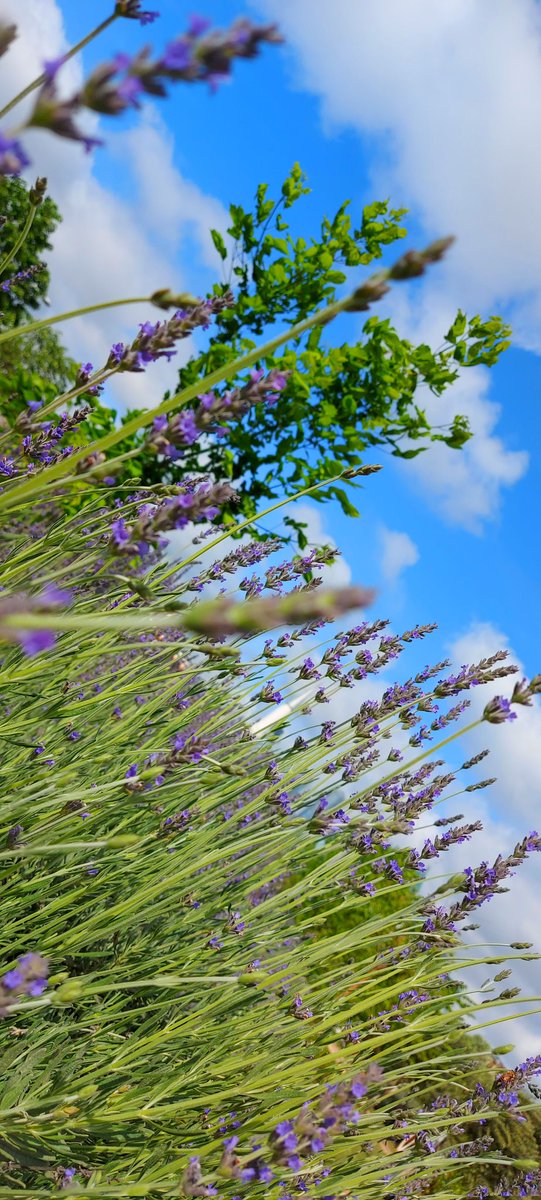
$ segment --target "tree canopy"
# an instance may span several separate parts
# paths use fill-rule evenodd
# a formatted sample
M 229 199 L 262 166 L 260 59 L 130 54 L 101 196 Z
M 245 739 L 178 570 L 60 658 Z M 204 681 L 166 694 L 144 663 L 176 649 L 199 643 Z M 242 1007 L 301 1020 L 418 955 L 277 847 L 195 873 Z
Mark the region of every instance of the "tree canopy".
M 156 452 L 145 433 L 126 436 L 117 452 L 133 454 L 124 465 L 125 475 L 148 485 L 176 482 L 187 473 L 208 473 L 233 484 L 238 499 L 221 514 L 226 523 L 251 518 L 266 500 L 321 485 L 314 497 L 320 502 L 335 496 L 346 515 L 358 515 L 349 491 L 335 476 L 360 466 L 374 447 L 405 459 L 413 458 L 436 441 L 458 451 L 472 435 L 466 416 L 454 414 L 445 426 L 432 426 L 425 410 L 427 391 L 442 396 L 465 367 L 494 365 L 508 344 L 509 330 L 499 317 L 469 317 L 460 310 L 439 347 L 413 343 L 400 335 L 389 319 L 371 315 L 364 319 L 358 340 L 336 342 L 320 324 L 273 353 L 265 352 L 258 366 L 287 375 L 287 384 L 274 404 L 256 403 L 228 426 L 226 438 L 213 433 L 184 448 L 178 461 Z M 200 381 L 204 393 L 206 376 L 255 348 L 275 330 L 300 323 L 334 300 L 352 271 L 380 261 L 387 247 L 405 236 L 404 209 L 393 209 L 386 200 L 365 207 L 356 226 L 346 200 L 331 220 L 324 216 L 318 235 L 309 240 L 292 233 L 290 211 L 309 190 L 298 163 L 284 181 L 278 199 L 269 198 L 266 184 L 258 187 L 252 212 L 231 203 L 227 243 L 217 229 L 211 232 L 224 277 L 212 290 L 216 298 L 234 292 L 234 304 L 216 313 L 205 344 L 178 373 L 178 392 Z M 28 389 L 41 390 L 40 377 L 59 388 L 75 371 L 52 330 L 44 329 L 14 341 L 4 361 L 3 395 L 26 404 Z M 13 265 L 25 271 L 38 263 L 39 271 L 4 294 L 5 320 L 18 321 L 44 298 L 49 272 L 38 256 L 47 248 L 60 215 L 54 204 L 47 200 L 38 209 L 30 232 Z M 84 397 L 92 406 L 80 436 L 90 440 L 119 424 L 116 412 L 93 396 Z M 19 179 L 3 180 L 9 222 L 21 221 L 26 189 Z M 302 525 L 290 515 L 285 520 L 303 547 L 305 538 Z M 355 314 L 340 318 L 349 339 Z M 130 411 L 119 418 L 122 426 L 134 416 Z M 241 375 L 230 383 L 241 386 Z

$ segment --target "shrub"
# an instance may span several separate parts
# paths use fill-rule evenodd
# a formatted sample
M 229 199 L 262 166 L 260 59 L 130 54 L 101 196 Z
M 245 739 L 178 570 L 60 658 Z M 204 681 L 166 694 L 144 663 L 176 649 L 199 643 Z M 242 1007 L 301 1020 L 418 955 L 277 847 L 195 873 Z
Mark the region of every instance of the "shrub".
M 2 728 L 0 857 L 4 887 L 0 1041 L 3 1077 L 0 1197 L 48 1195 L 60 1188 L 99 1197 L 300 1195 L 377 1197 L 482 1195 L 535 1194 L 540 1187 L 538 1165 L 503 1137 L 531 1106 L 525 1087 L 541 1068 L 540 1056 L 507 1071 L 475 1032 L 496 1023 L 516 997 L 516 989 L 498 986 L 487 1009 L 468 982 L 468 967 L 489 959 L 460 938 L 463 925 L 541 843 L 532 831 L 509 854 L 421 888 L 428 864 L 480 828 L 440 809 L 456 776 L 435 756 L 459 735 L 470 688 L 514 674 L 503 652 L 452 675 L 446 662 L 423 668 L 360 703 L 347 721 L 324 717 L 334 693 L 376 675 L 434 628 L 426 625 L 397 634 L 358 613 L 373 597 L 362 587 L 325 592 L 315 573 L 334 553 L 321 547 L 273 567 L 265 562 L 281 543 L 245 539 L 208 563 L 232 531 L 219 514 L 234 499 L 229 483 L 201 475 L 134 491 L 102 481 L 104 457 L 124 436 L 116 429 L 89 445 L 66 446 L 65 438 L 83 430 L 88 413 L 75 405 L 77 391 L 89 396 L 100 381 L 82 367 L 74 389 L 39 406 L 31 401 L 4 433 L 0 615 Z M 74 120 L 82 103 L 109 111 L 170 79 L 213 79 L 278 34 L 247 22 L 215 35 L 197 23 L 155 63 L 148 55 L 98 71 L 71 103 L 56 100 L 56 65 L 47 69 L 32 119 L 65 136 L 80 137 Z M 217 294 L 140 331 L 130 346 L 114 344 L 107 372 L 141 369 L 223 308 Z M 188 419 L 198 435 L 225 413 L 202 398 L 187 419 L 192 384 L 181 395 L 131 419 L 155 438 Z M 417 274 L 444 252 L 439 242 L 420 255 L 411 252 L 331 306 L 332 313 L 367 307 L 391 281 Z M 239 415 L 248 399 L 284 390 L 275 372 L 246 374 L 259 352 L 249 352 L 210 376 L 211 385 L 241 375 L 243 383 L 228 407 Z M 541 690 L 540 677 L 516 683 L 511 700 L 496 695 L 466 728 L 507 722 Z M 3 170 L 25 165 L 19 140 L 4 138 Z M 118 0 L 115 16 L 150 21 L 137 0 Z M 180 529 L 188 545 L 172 562 L 170 535 Z M 332 623 L 351 609 L 355 624 L 343 633 Z M 518 943 L 496 961 L 532 956 Z M 428 819 L 434 829 L 424 841 L 415 830 Z M 461 766 L 467 780 L 484 752 Z M 499 1123 L 496 1148 L 486 1133 Z M 309 317 L 315 329 L 332 314 Z

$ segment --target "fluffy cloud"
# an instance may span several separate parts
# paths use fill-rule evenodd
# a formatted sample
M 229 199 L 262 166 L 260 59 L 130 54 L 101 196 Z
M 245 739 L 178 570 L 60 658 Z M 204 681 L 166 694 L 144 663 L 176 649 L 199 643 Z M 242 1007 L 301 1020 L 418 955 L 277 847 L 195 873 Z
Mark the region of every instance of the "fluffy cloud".
M 450 870 L 460 869 L 469 862 L 493 861 L 500 852 L 506 856 L 529 830 L 539 825 L 538 799 L 541 792 L 541 704 L 536 699 L 531 707 L 517 708 L 518 720 L 497 727 L 486 725 L 464 738 L 459 753 L 467 755 L 475 753 L 483 746 L 490 749 L 490 756 L 480 769 L 486 775 L 496 777 L 497 781 L 488 791 L 468 793 L 465 814 L 467 820 L 482 819 L 483 830 L 468 847 L 462 847 L 449 858 Z M 514 941 L 531 941 L 535 950 L 540 950 L 538 907 L 538 887 L 539 865 L 534 856 L 523 865 L 510 882 L 510 894 L 496 897 L 480 911 L 477 941 L 503 947 Z M 456 665 L 478 661 L 500 649 L 509 649 L 510 658 L 521 670 L 521 664 L 510 649 L 506 636 L 487 622 L 473 625 L 450 645 L 451 656 Z M 537 1053 L 541 1027 L 539 1014 L 518 1022 L 518 1014 L 528 1008 L 525 1003 L 512 1008 L 514 1018 L 503 1035 L 497 1026 L 486 1031 L 491 1041 L 514 1041 L 520 1054 Z M 518 962 L 514 968 L 511 984 L 522 987 L 525 997 L 541 995 L 541 969 L 537 962 Z M 516 676 L 474 689 L 468 720 L 480 716 L 485 703 L 494 694 L 510 695 Z M 474 972 L 476 983 L 480 980 L 479 972 Z
M 192 235 L 204 263 L 216 273 L 219 259 L 210 234 L 210 228 L 218 228 L 224 235 L 229 218 L 222 204 L 213 197 L 205 194 L 191 181 L 184 178 L 173 164 L 174 139 L 157 109 L 147 105 L 135 128 L 109 141 L 116 158 L 129 168 L 137 191 L 138 208 L 145 218 L 145 227 L 165 243 L 167 249 L 179 246 L 188 234 Z
M 392 530 L 384 526 L 380 526 L 379 536 L 381 555 L 381 570 L 384 581 L 388 586 L 394 585 L 403 571 L 407 568 L 416 564 L 420 557 L 418 548 L 407 533 Z
M 485 522 L 496 515 L 501 501 L 502 490 L 518 482 L 528 469 L 529 455 L 525 450 L 509 450 L 496 432 L 501 409 L 490 397 L 490 373 L 485 367 L 465 369 L 451 389 L 439 398 L 426 389 L 419 392 L 419 400 L 433 425 L 443 427 L 449 420 L 450 414 L 461 413 L 467 416 L 475 434 L 459 453 L 437 442 L 411 462 L 397 462 L 404 484 L 412 485 L 430 497 L 432 503 L 451 524 L 459 525 L 475 534 L 481 533 Z M 393 290 L 386 302 L 386 311 L 404 337 L 439 346 L 456 313 L 457 305 L 441 283 L 433 284 L 428 276 L 427 285 L 411 294 L 402 287 Z
M 118 297 L 147 295 L 165 285 L 180 291 L 188 285 L 176 256 L 189 236 L 203 265 L 217 267 L 217 255 L 212 256 L 209 226 L 225 227 L 226 213 L 218 201 L 206 195 L 174 168 L 172 138 L 156 109 L 148 105 L 135 129 L 118 132 L 108 125 L 106 148 L 100 151 L 116 174 L 120 171 L 129 185 L 125 200 L 101 184 L 93 173 L 93 161 L 78 145 L 53 137 L 42 131 L 32 131 L 23 139 L 37 171 L 48 176 L 50 190 L 64 217 L 55 237 L 50 298 L 52 310 L 64 311 Z M 67 48 L 60 8 L 55 0 L 27 0 L 22 7 L 18 0 L 0 0 L 0 17 L 16 21 L 20 35 L 3 61 L 0 102 L 14 94 L 26 80 L 39 74 L 43 60 L 56 57 Z M 73 357 L 92 360 L 96 365 L 103 362 L 113 341 L 132 339 L 139 320 L 158 317 L 157 309 L 141 304 L 75 319 L 63 327 L 62 336 Z M 175 381 L 177 364 L 186 360 L 190 347 L 187 341 L 171 364 L 157 363 L 144 375 L 117 378 L 114 385 L 115 400 L 120 406 L 153 405 Z M 59 77 L 67 94 L 75 90 L 82 79 L 80 60 L 68 62 Z
M 295 80 L 322 97 L 322 117 L 328 130 L 346 125 L 364 134 L 379 134 L 379 142 L 371 141 L 373 189 L 411 207 L 430 236 L 455 233 L 459 239 L 448 260 L 424 285 L 421 306 L 410 309 L 406 295 L 400 302 L 414 334 L 424 339 L 430 329 L 437 345 L 457 305 L 485 311 L 504 305 L 511 314 L 521 344 L 540 351 L 541 277 L 541 154 L 537 130 L 541 91 L 541 24 L 539 4 L 532 0 L 453 0 L 440 6 L 428 0 L 367 0 L 361 5 L 348 0 L 291 0 L 286 8 L 277 0 L 261 0 L 258 6 L 279 19 L 296 54 Z M 527 467 L 526 455 L 508 451 L 494 432 L 499 412 L 488 398 L 486 378 L 478 371 L 442 403 L 428 399 L 432 420 L 446 420 L 451 409 L 467 413 L 477 436 L 463 455 L 435 447 L 408 465 L 408 479 L 416 478 L 447 518 L 475 530 L 497 510 L 500 491 L 519 479 Z
M 501 407 L 488 399 L 489 381 L 485 370 L 472 368 L 457 381 L 450 394 L 423 397 L 424 406 L 433 425 L 439 426 L 447 424 L 450 411 L 467 415 L 475 436 L 468 441 L 460 452 L 450 449 L 441 443 L 436 443 L 412 462 L 398 464 L 404 482 L 411 481 L 429 497 L 436 508 L 451 523 L 462 527 L 475 534 L 481 533 L 485 522 L 496 515 L 500 507 L 502 490 L 515 484 L 522 478 L 528 468 L 529 456 L 526 451 L 508 449 L 495 431 Z
M 536 697 L 530 707 L 516 707 L 517 720 L 498 726 L 483 725 L 483 744 L 490 749 L 489 774 L 497 777 L 497 784 L 491 797 L 491 812 L 509 825 L 517 837 L 522 836 L 540 820 L 536 801 L 541 793 L 541 704 Z M 476 661 L 501 649 L 508 649 L 511 661 L 522 671 L 522 665 L 509 647 L 508 638 L 487 622 L 474 625 L 451 645 L 451 654 L 456 664 Z M 510 695 L 517 675 L 475 689 L 472 693 L 471 717 L 479 715 L 488 699 L 495 694 Z M 478 747 L 480 738 L 477 731 L 471 741 Z
M 381 174 L 403 198 L 414 203 L 429 231 L 457 233 L 460 238 L 451 269 L 470 298 L 483 305 L 540 290 L 541 237 L 538 216 L 541 199 L 541 158 L 537 137 L 538 113 L 541 100 L 541 27 L 539 7 L 534 0 L 517 0 L 511 8 L 506 0 L 451 0 L 442 6 L 428 0 L 389 0 L 384 6 L 373 0 L 359 4 L 338 0 L 330 8 L 324 0 L 292 0 L 285 10 L 278 0 L 266 0 L 266 7 L 274 10 L 301 56 L 304 84 L 322 95 L 325 120 L 386 136 Z

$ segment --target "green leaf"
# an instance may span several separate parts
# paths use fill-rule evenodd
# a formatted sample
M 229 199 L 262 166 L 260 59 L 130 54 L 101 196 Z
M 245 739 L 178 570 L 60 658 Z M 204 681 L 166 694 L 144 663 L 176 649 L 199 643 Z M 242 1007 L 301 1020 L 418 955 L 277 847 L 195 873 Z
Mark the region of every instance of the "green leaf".
M 446 341 L 454 343 L 464 334 L 467 326 L 467 317 L 460 309 L 453 323 L 449 330 L 445 336 Z
M 227 249 L 222 235 L 216 229 L 210 229 L 212 240 L 222 260 L 227 259 Z

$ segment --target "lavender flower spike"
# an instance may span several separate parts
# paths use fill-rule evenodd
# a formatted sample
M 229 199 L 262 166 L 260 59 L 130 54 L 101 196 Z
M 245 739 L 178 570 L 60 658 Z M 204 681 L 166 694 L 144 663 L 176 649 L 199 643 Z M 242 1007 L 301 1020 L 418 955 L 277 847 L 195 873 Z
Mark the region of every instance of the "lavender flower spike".
M 138 20 L 141 25 L 145 26 L 154 22 L 161 14 L 157 11 L 141 10 L 141 4 L 142 0 L 117 0 L 115 7 L 115 15 L 126 18 Z
M 338 590 L 310 592 L 295 591 L 283 596 L 257 599 L 238 603 L 226 601 L 223 597 L 192 606 L 183 613 L 183 624 L 194 632 L 216 637 L 267 630 L 286 624 L 303 624 L 316 620 L 332 620 L 351 609 L 367 606 L 373 602 L 375 592 L 361 587 L 346 587 Z
M 212 317 L 232 305 L 234 296 L 229 292 L 224 295 L 198 301 L 186 311 L 180 309 L 167 321 L 152 323 L 147 321 L 140 325 L 140 332 L 129 346 L 122 343 L 115 343 L 110 352 L 106 365 L 107 369 L 136 372 L 144 371 L 149 363 L 164 357 L 169 360 L 176 352 L 175 347 L 176 342 L 188 336 L 198 327 L 208 328 Z
M 235 500 L 236 494 L 228 483 L 212 484 L 204 482 L 197 487 L 187 486 L 172 497 L 168 497 L 158 505 L 145 504 L 140 507 L 137 521 L 132 525 L 127 525 L 121 517 L 112 522 L 109 549 L 115 555 L 145 556 L 151 546 L 159 550 L 163 545 L 163 535 L 171 530 L 184 528 L 187 524 L 213 519 L 227 503 Z
M 47 625 L 46 614 L 70 602 L 71 592 L 49 585 L 41 594 L 34 596 L 19 594 L 3 595 L 0 599 L 0 639 L 19 642 L 26 654 L 30 656 L 53 647 L 56 635 Z M 43 626 L 30 628 L 18 628 L 4 620 L 25 613 L 36 613 L 43 614 Z
M 199 19 L 193 20 L 186 34 L 168 44 L 158 66 L 159 71 L 166 77 L 187 82 L 207 81 L 213 89 L 222 80 L 231 76 L 232 61 L 236 58 L 252 58 L 258 55 L 262 42 L 280 44 L 283 40 L 276 25 L 256 25 L 247 18 L 239 18 L 226 30 L 213 30 L 207 33 L 206 24 Z
M 0 131 L 0 175 L 19 175 L 23 169 L 30 165 L 30 161 L 19 141 L 5 136 Z
M 46 76 L 45 81 L 39 91 L 33 111 L 28 121 L 29 127 L 45 128 L 61 137 L 82 142 L 88 152 L 95 146 L 103 144 L 101 140 L 90 136 L 78 128 L 73 118 L 79 111 L 81 107 L 81 101 L 79 93 L 70 98 L 60 99 L 56 87 L 56 75 L 58 63 L 49 63 L 46 69 Z
M 511 708 L 511 701 L 502 696 L 496 696 L 486 705 L 483 714 L 483 719 L 491 723 L 498 724 L 517 719 L 516 715 Z

